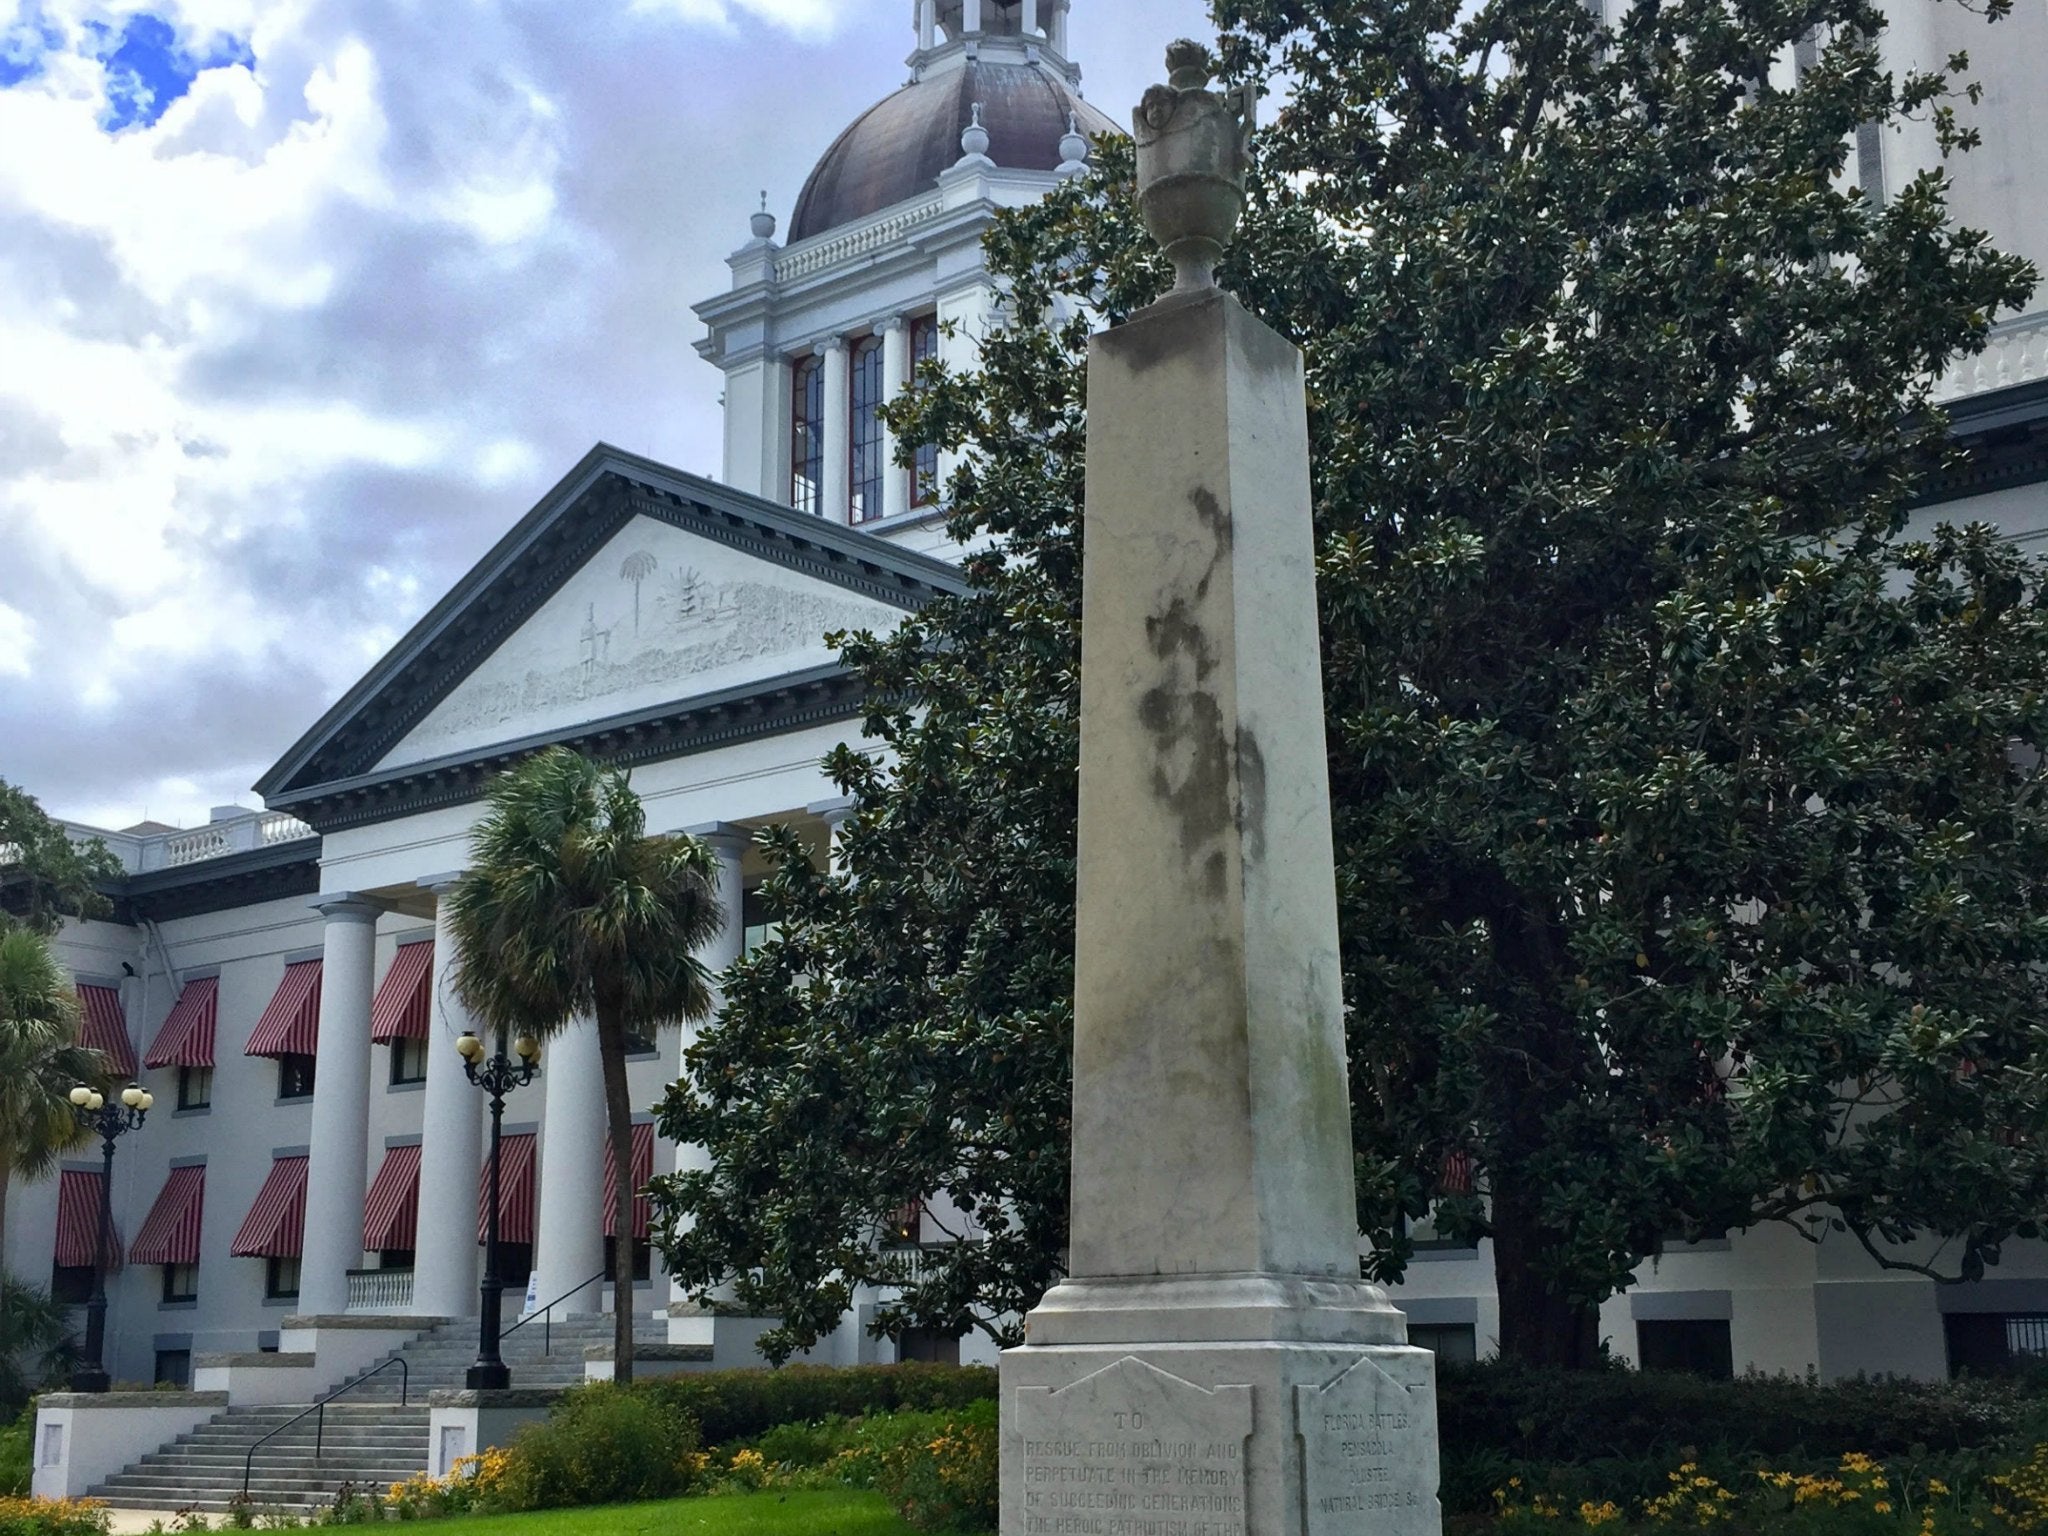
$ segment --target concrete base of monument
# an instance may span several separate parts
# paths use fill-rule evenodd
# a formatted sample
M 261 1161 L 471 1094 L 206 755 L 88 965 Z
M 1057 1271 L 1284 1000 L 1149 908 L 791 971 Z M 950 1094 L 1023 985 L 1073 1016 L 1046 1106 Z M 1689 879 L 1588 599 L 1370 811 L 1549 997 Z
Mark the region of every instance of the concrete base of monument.
M 1433 1354 L 1406 1345 L 1267 1342 L 1030 1345 L 1004 1352 L 1001 1363 L 1001 1533 L 1007 1536 L 1329 1536 L 1370 1530 L 1374 1536 L 1441 1536 Z
M 1048 1291 L 1026 1320 L 1031 1345 L 1238 1342 L 1298 1342 L 1406 1345 L 1406 1320 L 1380 1288 L 1355 1279 L 1328 1279 L 1276 1273 L 1247 1272 L 1176 1276 L 1072 1278 Z

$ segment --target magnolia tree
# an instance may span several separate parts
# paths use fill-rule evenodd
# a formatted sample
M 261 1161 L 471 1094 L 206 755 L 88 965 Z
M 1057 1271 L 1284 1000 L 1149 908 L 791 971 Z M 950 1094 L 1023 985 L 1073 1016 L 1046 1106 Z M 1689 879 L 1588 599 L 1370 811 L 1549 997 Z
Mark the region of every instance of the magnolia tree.
M 1894 1263 L 1971 1276 L 2048 1208 L 2048 1100 L 2041 1092 L 2048 849 L 2037 748 L 2048 731 L 2043 571 L 1985 528 L 1907 528 L 1914 493 L 1948 450 L 1929 382 L 2028 293 L 2032 272 L 1951 223 L 1938 173 L 1872 202 L 1845 165 L 1859 126 L 1930 116 L 1951 152 L 1968 148 L 1952 80 L 1882 67 L 1883 15 L 1866 0 L 1646 0 L 1604 26 L 1577 0 L 1222 0 L 1219 54 L 1228 76 L 1287 81 L 1224 283 L 1306 351 L 1361 1226 L 1376 1277 L 1399 1277 L 1425 1212 L 1451 1238 L 1493 1239 L 1505 1354 L 1569 1366 L 1597 1358 L 1595 1308 L 1667 1241 L 1777 1221 Z M 933 1252 L 875 1323 L 1017 1336 L 1017 1318 L 1059 1275 L 1065 1241 L 1085 332 L 1158 296 L 1168 275 L 1135 226 L 1127 145 L 1099 143 L 1096 175 L 1003 222 L 989 241 L 1010 321 L 968 378 L 925 369 L 900 431 L 963 450 L 948 493 L 972 589 L 841 652 L 869 683 L 869 753 L 841 750 L 830 771 L 860 803 L 831 873 L 786 834 L 767 893 L 781 930 L 731 972 L 725 1017 L 705 1033 L 662 1111 L 665 1134 L 709 1148 L 710 1167 L 663 1181 L 671 1269 L 783 1323 L 765 1342 L 780 1356 L 837 1325 L 858 1282 L 905 1278 L 878 1239 L 904 1201 L 943 1189 L 966 1242 Z

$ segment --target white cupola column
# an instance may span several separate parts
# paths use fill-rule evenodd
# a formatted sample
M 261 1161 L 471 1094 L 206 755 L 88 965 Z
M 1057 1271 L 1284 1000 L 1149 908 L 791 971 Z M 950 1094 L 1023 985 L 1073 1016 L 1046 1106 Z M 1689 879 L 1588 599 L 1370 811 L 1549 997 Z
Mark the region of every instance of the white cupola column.
M 963 0 L 963 32 L 968 35 L 979 33 L 983 28 L 982 7 L 981 0 Z
M 606 1123 L 601 1055 L 595 1022 L 580 1017 L 546 1043 L 541 1070 L 545 1086 L 539 1197 L 534 1258 L 539 1304 L 545 1305 L 595 1276 L 604 1265 L 603 1186 Z M 556 1316 L 602 1310 L 605 1286 L 592 1283 L 557 1308 Z
M 936 0 L 917 0 L 917 20 L 918 46 L 921 51 L 930 52 L 935 48 L 937 40 L 937 23 Z
M 895 402 L 903 392 L 909 380 L 909 340 L 907 324 L 900 315 L 887 320 L 879 327 L 883 342 L 884 400 L 889 403 Z M 908 513 L 910 502 L 910 477 L 914 471 L 896 463 L 898 440 L 895 431 L 885 423 L 883 430 L 883 516 L 889 518 Z
M 1069 58 L 1068 33 L 1070 11 L 1070 0 L 1052 0 L 1052 19 L 1050 45 L 1062 58 Z
M 362 1235 L 367 1178 L 369 1101 L 371 1070 L 370 1016 L 373 995 L 376 924 L 382 909 L 376 901 L 350 893 L 319 898 L 315 905 L 326 921 L 319 1012 L 318 1067 L 310 1127 L 299 1308 L 306 1315 L 333 1316 L 348 1310 L 348 1273 L 363 1257 Z
M 843 524 L 850 522 L 851 420 L 850 352 L 845 337 L 835 337 L 817 348 L 824 363 L 823 406 L 825 421 L 820 512 L 827 520 Z
M 723 930 L 696 952 L 695 957 L 715 979 L 743 953 L 745 933 L 743 859 L 755 836 L 750 830 L 727 822 L 687 828 L 689 835 L 709 845 L 717 857 L 716 896 L 726 921 Z M 670 1281 L 670 1343 L 714 1344 L 714 1316 L 690 1306 L 687 1296 Z M 699 1145 L 676 1145 L 674 1155 L 674 1171 L 702 1170 L 710 1166 L 709 1154 Z M 684 1075 L 683 1057 L 695 1042 L 699 1030 L 687 1023 L 680 1029 L 679 1055 L 674 1067 L 678 1078 Z M 723 993 L 714 985 L 712 1017 L 723 1011 Z
M 419 1316 L 460 1318 L 473 1315 L 479 1304 L 479 1189 L 483 1158 L 485 1094 L 468 1079 L 454 1043 L 472 1024 L 455 988 L 457 953 L 448 895 L 458 877 L 452 874 L 419 882 L 436 897 L 435 943 L 422 1126 L 413 1309 Z
M 1038 0 L 1022 0 L 1021 27 L 1022 35 L 1028 38 L 1040 36 Z

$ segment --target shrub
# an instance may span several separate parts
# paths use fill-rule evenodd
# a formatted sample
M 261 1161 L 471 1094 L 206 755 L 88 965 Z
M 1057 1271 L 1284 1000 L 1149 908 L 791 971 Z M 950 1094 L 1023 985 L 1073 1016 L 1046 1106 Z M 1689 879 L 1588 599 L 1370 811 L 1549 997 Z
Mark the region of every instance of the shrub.
M 801 1366 L 710 1372 L 665 1378 L 643 1383 L 632 1389 L 680 1410 L 697 1424 L 704 1445 L 719 1446 L 756 1437 L 780 1425 L 852 1418 L 901 1410 L 950 1411 L 997 1398 L 996 1372 L 987 1368 L 914 1363 L 888 1366 L 826 1367 Z
M 503 1507 L 514 1511 L 629 1502 L 677 1496 L 687 1491 L 698 1467 L 698 1426 L 686 1411 L 657 1394 L 600 1383 L 570 1391 L 548 1419 L 523 1427 L 507 1452 L 499 1498 Z
M 1622 1370 L 1565 1372 L 1497 1362 L 1439 1367 L 1440 1424 L 1445 1448 L 1478 1447 L 1527 1463 L 1574 1466 L 1603 1461 L 1682 1460 L 1688 1446 L 1748 1456 L 1836 1458 L 1850 1449 L 1874 1456 L 1954 1452 L 2016 1442 L 2048 1424 L 2048 1396 L 2014 1381 L 1917 1382 L 1861 1379 L 1826 1385 L 1782 1376 L 1717 1382 L 1681 1374 Z
M 0 1536 L 105 1536 L 109 1529 L 109 1516 L 106 1507 L 94 1501 L 55 1501 L 0 1496 Z
M 383 1507 L 394 1519 L 405 1520 L 445 1517 L 497 1510 L 504 1507 L 504 1483 L 509 1464 L 508 1452 L 499 1448 L 487 1448 L 480 1454 L 458 1458 L 447 1477 L 437 1479 L 423 1471 L 390 1486 Z
M 949 1415 L 936 1433 L 899 1444 L 882 1453 L 875 1483 L 889 1497 L 907 1523 L 922 1531 L 986 1531 L 995 1529 L 998 1515 L 999 1465 L 996 1404 L 984 1400 Z
M 0 1497 L 26 1497 L 30 1492 L 32 1473 L 32 1456 L 35 1421 L 35 1407 L 32 1403 L 0 1430 Z

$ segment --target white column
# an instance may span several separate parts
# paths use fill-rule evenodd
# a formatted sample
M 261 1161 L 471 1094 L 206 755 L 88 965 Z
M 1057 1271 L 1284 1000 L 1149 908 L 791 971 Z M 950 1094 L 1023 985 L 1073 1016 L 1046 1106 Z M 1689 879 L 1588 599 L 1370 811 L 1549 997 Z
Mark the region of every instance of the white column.
M 603 1268 L 603 1182 L 606 1129 L 601 1053 L 594 1022 L 580 1018 L 548 1042 L 541 1062 L 545 1087 L 538 1215 L 534 1258 L 540 1304 L 544 1305 L 596 1275 Z M 601 1310 L 605 1286 L 589 1285 L 556 1310 L 557 1315 Z
M 709 845 L 717 856 L 716 897 L 726 919 L 724 929 L 695 954 L 714 979 L 741 955 L 744 942 L 743 858 L 755 838 L 751 830 L 729 823 L 715 823 L 687 829 L 688 834 Z M 714 1343 L 712 1316 L 699 1316 L 687 1308 L 689 1298 L 670 1281 L 670 1307 L 682 1302 L 687 1317 L 672 1309 L 671 1343 Z M 692 1171 L 710 1168 L 709 1154 L 699 1145 L 677 1145 L 674 1150 L 674 1171 Z M 680 1052 L 686 1054 L 697 1038 L 698 1027 L 686 1023 L 680 1031 Z M 714 984 L 712 1018 L 722 1012 L 723 994 Z M 676 1064 L 677 1077 L 683 1076 L 683 1064 L 680 1053 Z
M 1054 0 L 1050 42 L 1055 51 L 1064 58 L 1070 56 L 1068 45 L 1068 28 L 1070 13 L 1069 0 Z
M 982 30 L 982 9 L 981 0 L 964 0 L 963 9 L 963 31 L 967 34 L 973 34 Z
M 1039 13 L 1038 0 L 1022 0 L 1021 30 L 1024 36 L 1028 38 L 1039 35 Z
M 919 46 L 920 50 L 928 52 L 934 48 L 936 43 L 936 0 L 918 0 L 917 6 Z
M 299 1307 L 305 1315 L 339 1315 L 347 1309 L 347 1271 L 360 1265 L 367 1172 L 371 1047 L 369 1035 L 374 979 L 375 926 L 381 909 L 376 902 L 353 894 L 323 897 L 314 904 L 326 919 L 320 1009 L 316 1084 L 311 1120 Z
M 835 874 L 842 872 L 843 860 L 841 842 L 843 824 L 853 813 L 858 803 L 853 797 L 842 796 L 812 804 L 806 807 L 806 813 L 824 822 L 828 833 L 828 857 L 830 870 Z
M 907 323 L 899 316 L 890 318 L 882 324 L 884 385 L 885 401 L 892 403 L 902 394 L 909 378 L 909 338 Z M 895 461 L 898 444 L 896 432 L 885 424 L 883 447 L 885 467 L 883 486 L 883 510 L 885 518 L 906 514 L 910 504 L 910 483 L 913 470 L 898 466 Z
M 421 1316 L 458 1318 L 474 1315 L 479 1303 L 478 1193 L 483 1154 L 484 1093 L 469 1081 L 453 1043 L 471 1024 L 454 984 L 457 954 L 447 897 L 455 876 L 420 882 L 437 897 L 432 996 L 424 1096 L 413 1311 Z
M 844 337 L 820 344 L 818 351 L 824 362 L 823 407 L 825 422 L 820 513 L 828 520 L 844 524 L 850 520 L 851 422 L 850 352 Z
M 1929 0 L 1885 0 L 1882 7 L 1888 24 L 1880 46 L 1883 62 L 1898 78 L 1917 70 L 1940 70 L 1950 52 L 1943 46 L 1941 9 Z M 1884 184 L 1887 200 L 1899 193 L 1922 171 L 1940 168 L 1942 159 L 1932 113 L 1923 109 L 1914 119 L 1898 119 L 1884 136 Z

